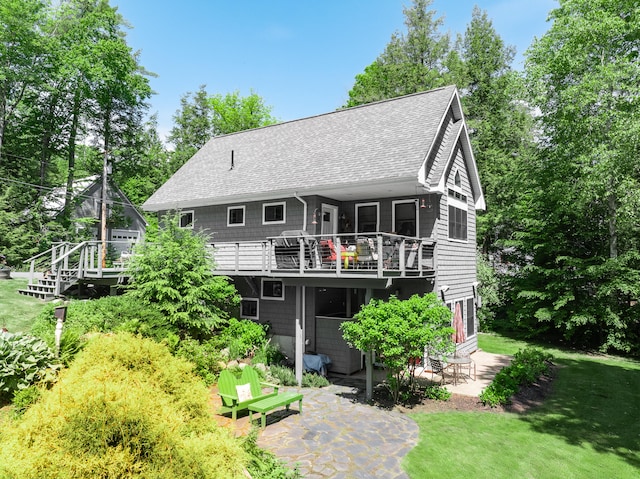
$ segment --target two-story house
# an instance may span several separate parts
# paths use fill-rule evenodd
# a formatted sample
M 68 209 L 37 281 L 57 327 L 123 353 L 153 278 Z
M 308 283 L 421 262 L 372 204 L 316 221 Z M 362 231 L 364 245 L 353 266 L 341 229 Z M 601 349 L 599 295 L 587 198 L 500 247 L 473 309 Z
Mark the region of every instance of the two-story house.
M 217 266 L 216 273 L 232 277 L 243 299 L 240 316 L 270 325 L 276 342 L 299 363 L 303 352 L 323 353 L 331 359 L 330 371 L 348 375 L 362 368 L 362 353 L 348 347 L 340 335 L 339 324 L 350 319 L 369 298 L 388 298 L 391 294 L 403 299 L 417 293 L 436 292 L 453 310 L 457 302 L 461 307 L 467 340 L 457 347 L 471 351 L 476 350 L 476 212 L 486 207 L 457 89 L 448 87 L 219 137 L 213 138 L 145 202 L 143 209 L 160 213 L 178 209 L 182 227 L 204 229 L 210 234 Z

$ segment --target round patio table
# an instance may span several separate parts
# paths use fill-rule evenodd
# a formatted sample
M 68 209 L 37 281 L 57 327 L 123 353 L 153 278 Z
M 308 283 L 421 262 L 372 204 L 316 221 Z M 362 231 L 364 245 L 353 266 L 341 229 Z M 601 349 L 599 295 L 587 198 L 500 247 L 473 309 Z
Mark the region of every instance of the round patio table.
M 473 380 L 476 381 L 476 366 L 472 359 L 468 356 L 464 357 L 451 357 L 447 358 L 447 363 L 453 365 L 454 379 L 454 385 L 457 385 L 458 377 L 461 376 L 460 371 L 463 366 L 468 365 L 470 369 L 472 363 L 473 365 L 474 373 Z

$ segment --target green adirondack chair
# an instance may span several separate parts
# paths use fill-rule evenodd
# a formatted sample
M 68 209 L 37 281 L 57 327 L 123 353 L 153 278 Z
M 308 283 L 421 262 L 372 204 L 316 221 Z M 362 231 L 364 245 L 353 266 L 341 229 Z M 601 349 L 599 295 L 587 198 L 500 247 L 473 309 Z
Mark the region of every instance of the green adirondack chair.
M 241 377 L 238 380 L 230 371 L 226 370 L 221 371 L 218 382 L 218 388 L 219 394 L 222 400 L 222 405 L 218 411 L 222 414 L 231 412 L 234 422 L 237 418 L 237 411 L 247 409 L 248 405 L 263 399 L 277 395 L 279 386 L 272 384 L 261 382 L 257 372 L 251 366 L 247 366 L 243 369 Z M 237 386 L 241 386 L 247 384 L 250 386 L 250 397 L 239 401 Z M 263 392 L 263 388 L 272 388 L 271 392 Z

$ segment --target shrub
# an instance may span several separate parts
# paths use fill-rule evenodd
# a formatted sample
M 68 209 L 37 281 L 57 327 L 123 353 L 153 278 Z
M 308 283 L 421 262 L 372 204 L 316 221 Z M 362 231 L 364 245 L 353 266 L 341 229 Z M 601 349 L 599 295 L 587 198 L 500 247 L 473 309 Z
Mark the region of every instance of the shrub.
M 318 374 L 304 372 L 302 379 L 302 387 L 315 387 L 320 388 L 328 386 L 330 384 L 326 377 L 322 376 Z
M 40 398 L 41 394 L 41 390 L 37 385 L 32 385 L 28 387 L 17 391 L 14 394 L 12 402 L 14 415 L 20 416 L 33 404 Z
M 425 398 L 435 400 L 447 401 L 451 396 L 452 393 L 445 388 L 439 385 L 433 384 L 426 387 L 424 393 Z
M 222 355 L 212 341 L 202 342 L 192 339 L 185 339 L 180 342 L 175 352 L 176 356 L 181 357 L 191 362 L 194 366 L 194 372 L 204 380 L 205 384 L 210 385 L 214 383 L 221 369 Z
M 282 352 L 277 344 L 272 344 L 270 340 L 267 340 L 263 345 L 258 347 L 255 352 L 252 359 L 253 364 L 261 363 L 267 365 L 278 365 L 282 363 L 286 358 L 285 354 Z
M 294 371 L 290 368 L 284 366 L 272 365 L 269 370 L 269 375 L 275 382 L 284 386 L 296 386 L 297 382 Z
M 208 240 L 203 233 L 179 227 L 178 214 L 169 214 L 164 216 L 156 241 L 140 243 L 136 246 L 129 270 L 131 277 L 130 290 L 126 293 L 146 305 L 152 305 L 163 312 L 169 322 L 175 326 L 183 335 L 197 338 L 209 336 L 214 328 L 224 325 L 230 316 L 229 312 L 240 304 L 240 296 L 227 277 L 213 275 L 215 265 L 210 251 L 207 246 Z
M 502 369 L 496 376 L 490 385 L 480 394 L 480 398 L 483 403 L 494 407 L 500 404 L 508 404 L 511 398 L 518 390 L 520 386 L 528 385 L 534 382 L 541 376 L 549 372 L 549 364 L 553 357 L 552 355 L 535 348 L 526 348 L 516 353 L 510 365 Z
M 131 297 L 123 296 L 110 296 L 87 301 L 72 301 L 67 304 L 67 313 L 61 340 L 60 359 L 65 364 L 69 364 L 75 355 L 84 346 L 86 333 L 97 332 L 108 332 L 123 330 L 155 339 L 159 341 L 170 341 L 171 337 L 176 335 L 177 329 L 169 323 L 159 310 L 151 306 L 142 304 Z M 38 316 L 31 330 L 32 334 L 44 339 L 51 348 L 55 347 L 54 336 L 56 324 L 56 319 L 54 315 L 54 305 L 48 305 Z
M 298 384 L 296 379 L 294 370 L 285 366 L 272 365 L 269 369 L 269 374 L 273 381 L 284 386 L 297 386 Z M 318 374 L 303 372 L 302 387 L 327 387 L 330 383 L 326 378 Z
M 267 332 L 265 326 L 250 320 L 239 320 L 231 317 L 227 326 L 220 331 L 215 337 L 216 344 L 221 348 L 226 347 L 229 351 L 229 357 L 232 359 L 241 359 L 249 356 L 266 344 L 267 340 Z
M 414 295 L 407 300 L 400 300 L 393 296 L 387 301 L 373 299 L 367 304 L 362 306 L 360 311 L 354 317 L 354 321 L 345 321 L 340 326 L 345 340 L 351 345 L 362 351 L 374 351 L 389 370 L 387 382 L 394 404 L 400 400 L 400 390 L 405 378 L 406 367 L 414 357 L 422 357 L 426 344 L 439 351 L 445 351 L 453 345 L 449 337 L 453 332 L 451 326 L 451 311 L 439 301 L 433 292 L 422 296 Z M 413 380 L 412 374 L 409 381 Z
M 21 419 L 11 423 L 0 439 L 0 477 L 13 479 L 123 477 L 148 478 L 242 478 L 249 458 L 239 442 L 212 420 L 208 400 L 208 389 L 191 373 L 191 367 L 186 361 L 171 356 L 167 348 L 148 339 L 139 339 L 127 333 L 93 338 L 52 389 L 43 393 L 40 401 L 27 410 Z
M 49 381 L 53 380 L 55 372 L 58 368 L 53 353 L 44 341 L 38 338 L 20 333 L 14 334 L 0 331 L 0 401 L 4 402 L 11 400 L 15 392 L 42 381 Z
M 271 453 L 257 447 L 257 437 L 258 431 L 255 427 L 244 440 L 243 444 L 245 449 L 250 455 L 251 459 L 247 467 L 250 477 L 257 479 L 298 479 L 302 477 L 297 469 L 288 469 L 281 460 Z

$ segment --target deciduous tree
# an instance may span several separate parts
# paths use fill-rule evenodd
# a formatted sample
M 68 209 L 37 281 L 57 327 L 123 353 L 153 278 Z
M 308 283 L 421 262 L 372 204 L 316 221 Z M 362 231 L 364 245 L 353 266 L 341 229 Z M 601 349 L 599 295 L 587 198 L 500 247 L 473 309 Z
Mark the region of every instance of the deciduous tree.
M 533 95 L 532 104 L 540 110 L 541 149 L 538 159 L 530 165 L 529 176 L 533 186 L 528 193 L 527 207 L 523 210 L 526 229 L 520 235 L 520 249 L 528 255 L 518 288 L 517 318 L 533 327 L 562 333 L 567 339 L 586 346 L 637 352 L 640 329 L 640 255 L 638 251 L 640 198 L 639 137 L 640 125 L 640 13 L 637 2 L 630 0 L 562 0 L 550 14 L 552 25 L 548 32 L 533 44 L 527 55 L 527 79 Z

